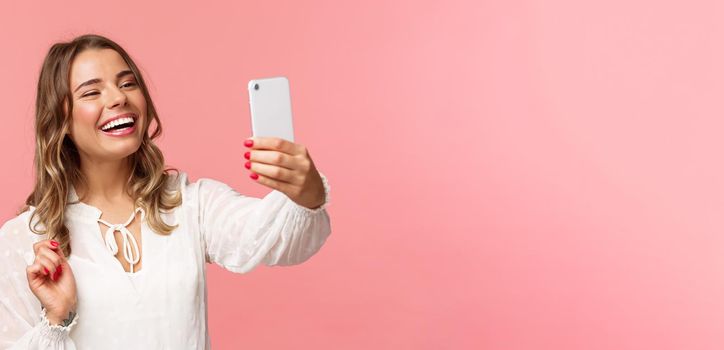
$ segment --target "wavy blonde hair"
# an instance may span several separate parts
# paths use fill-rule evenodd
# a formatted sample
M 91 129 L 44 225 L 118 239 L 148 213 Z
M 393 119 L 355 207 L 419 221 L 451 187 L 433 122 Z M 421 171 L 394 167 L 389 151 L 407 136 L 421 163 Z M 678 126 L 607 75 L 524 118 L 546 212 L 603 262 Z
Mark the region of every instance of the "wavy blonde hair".
M 163 132 L 160 121 L 144 80 L 137 66 L 123 48 L 111 40 L 100 35 L 86 34 L 69 41 L 53 44 L 43 62 L 37 89 L 35 119 L 35 134 L 36 144 L 34 164 L 36 174 L 34 188 L 18 214 L 29 210 L 31 205 L 37 209 L 32 213 L 29 225 L 32 232 L 58 241 L 67 257 L 70 253 L 69 231 L 64 222 L 64 215 L 71 184 L 87 185 L 87 180 L 80 171 L 80 157 L 75 145 L 66 133 L 70 127 L 73 105 L 70 83 L 70 70 L 74 59 L 79 53 L 89 49 L 112 49 L 122 57 L 133 73 L 146 101 L 147 108 L 145 122 L 142 126 L 143 140 L 138 150 L 128 157 L 132 170 L 126 186 L 129 196 L 137 199 L 135 204 L 145 210 L 149 226 L 157 233 L 170 234 L 177 226 L 170 226 L 161 219 L 161 211 L 168 212 L 182 203 L 181 192 L 168 189 L 167 183 L 173 179 L 169 171 L 179 172 L 174 168 L 165 169 L 163 153 L 153 142 Z M 149 129 L 154 120 L 157 126 L 149 136 Z M 43 228 L 37 228 L 38 224 L 42 224 Z

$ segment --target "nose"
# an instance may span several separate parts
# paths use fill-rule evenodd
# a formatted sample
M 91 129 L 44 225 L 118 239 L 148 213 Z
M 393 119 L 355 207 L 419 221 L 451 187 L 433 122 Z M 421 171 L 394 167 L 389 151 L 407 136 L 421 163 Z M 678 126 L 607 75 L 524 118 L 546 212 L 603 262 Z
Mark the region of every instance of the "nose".
M 127 97 L 125 92 L 116 87 L 110 89 L 109 96 L 108 109 L 112 109 L 119 106 L 124 107 L 127 103 Z

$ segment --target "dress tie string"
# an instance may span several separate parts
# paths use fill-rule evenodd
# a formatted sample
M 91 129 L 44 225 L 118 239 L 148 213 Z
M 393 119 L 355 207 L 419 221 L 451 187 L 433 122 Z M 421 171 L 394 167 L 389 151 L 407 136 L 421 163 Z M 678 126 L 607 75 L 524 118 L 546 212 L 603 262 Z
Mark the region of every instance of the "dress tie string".
M 123 256 L 130 266 L 131 273 L 134 273 L 134 265 L 138 263 L 140 259 L 138 244 L 133 235 L 126 227 L 132 222 L 135 217 L 137 212 L 141 211 L 141 219 L 145 219 L 145 212 L 142 207 L 138 207 L 124 224 L 111 224 L 101 219 L 98 219 L 99 222 L 109 227 L 104 236 L 105 244 L 109 251 L 115 256 L 118 252 L 118 247 L 115 238 L 115 231 L 119 231 L 121 233 L 123 246 Z

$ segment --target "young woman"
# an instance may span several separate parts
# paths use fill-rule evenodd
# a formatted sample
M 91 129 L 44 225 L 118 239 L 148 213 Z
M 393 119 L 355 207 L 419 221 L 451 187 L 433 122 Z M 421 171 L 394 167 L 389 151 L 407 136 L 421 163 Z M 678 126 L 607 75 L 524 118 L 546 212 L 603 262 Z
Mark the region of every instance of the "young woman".
M 247 165 L 251 179 L 274 190 L 261 199 L 241 195 L 225 184 L 205 177 L 191 183 L 185 173 L 165 168 L 163 154 L 152 141 L 161 134 L 161 124 L 140 72 L 127 53 L 113 41 L 97 35 L 84 35 L 69 42 L 52 45 L 42 66 L 37 91 L 35 128 L 36 144 L 34 189 L 20 213 L 0 227 L 0 348 L 35 349 L 197 349 L 210 347 L 206 315 L 205 263 L 215 263 L 235 273 L 246 273 L 260 265 L 289 265 L 303 263 L 319 250 L 332 231 L 326 208 L 330 197 L 326 177 L 319 173 L 304 146 L 275 137 L 254 137 L 245 141 Z

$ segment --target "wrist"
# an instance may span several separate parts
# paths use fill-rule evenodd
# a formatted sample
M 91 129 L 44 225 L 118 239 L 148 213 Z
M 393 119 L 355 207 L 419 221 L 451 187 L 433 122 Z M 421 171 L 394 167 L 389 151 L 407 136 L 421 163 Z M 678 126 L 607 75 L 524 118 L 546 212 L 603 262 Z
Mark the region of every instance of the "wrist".
M 76 315 L 74 307 L 67 310 L 63 310 L 55 312 L 51 311 L 47 311 L 46 316 L 50 325 L 52 326 L 56 325 L 65 327 L 69 325 L 74 319 Z
M 78 316 L 74 313 L 68 312 L 68 317 L 59 321 L 52 321 L 48 318 L 49 316 L 45 308 L 41 308 L 41 317 L 40 322 L 35 326 L 38 330 L 41 341 L 53 348 L 62 347 L 62 345 L 69 336 L 72 330 L 78 322 Z

